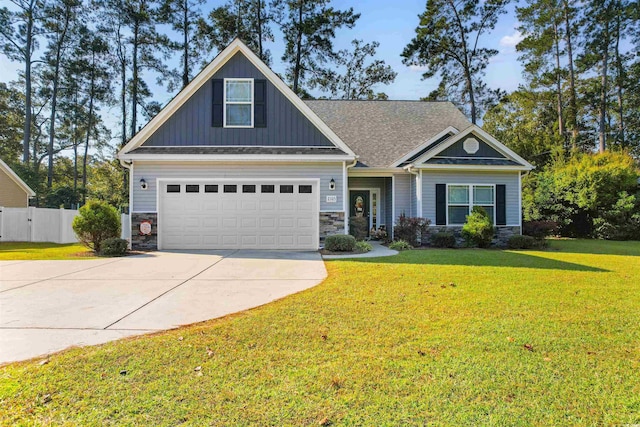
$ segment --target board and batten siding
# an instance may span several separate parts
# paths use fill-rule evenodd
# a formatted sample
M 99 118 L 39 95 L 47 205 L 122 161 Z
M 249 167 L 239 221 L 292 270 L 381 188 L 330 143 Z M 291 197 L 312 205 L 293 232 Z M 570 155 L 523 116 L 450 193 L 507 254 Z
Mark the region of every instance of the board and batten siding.
M 268 179 L 293 178 L 306 179 L 313 178 L 320 179 L 320 211 L 343 211 L 343 163 L 260 164 L 228 164 L 199 162 L 195 163 L 182 163 L 134 162 L 132 182 L 133 191 L 132 198 L 132 212 L 156 212 L 157 206 L 156 194 L 157 194 L 156 179 L 189 179 L 200 178 L 207 179 L 216 178 L 259 179 L 264 178 Z M 337 203 L 327 203 L 326 196 L 337 196 Z M 139 184 L 141 178 L 147 182 L 148 188 L 144 191 Z M 331 178 L 335 181 L 335 190 L 329 190 Z
M 422 197 L 423 209 L 423 216 L 431 220 L 431 225 L 436 225 L 436 184 L 504 184 L 506 192 L 506 221 L 508 226 L 519 226 L 521 214 L 519 211 L 520 207 L 519 193 L 519 172 L 475 172 L 453 171 L 435 171 L 423 170 L 423 177 Z
M 326 146 L 330 147 L 334 145 L 267 79 L 266 96 L 267 119 L 265 128 L 234 128 L 212 127 L 212 111 L 213 93 L 212 82 L 208 81 L 157 130 L 153 134 L 142 146 L 150 146 Z M 266 79 L 264 75 L 241 53 L 236 53 L 211 79 L 240 78 Z

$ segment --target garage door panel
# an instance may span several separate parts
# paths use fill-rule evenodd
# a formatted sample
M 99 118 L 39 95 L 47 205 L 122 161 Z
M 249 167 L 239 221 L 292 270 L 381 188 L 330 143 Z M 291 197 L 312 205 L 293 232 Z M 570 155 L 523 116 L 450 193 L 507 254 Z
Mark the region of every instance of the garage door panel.
M 206 180 L 196 183 L 190 182 L 189 185 L 199 185 L 200 193 L 185 193 L 186 189 L 184 182 L 180 185 L 181 193 L 167 193 L 165 184 L 160 189 L 159 211 L 160 239 L 161 247 L 168 249 L 238 249 L 242 248 L 265 249 L 317 249 L 319 218 L 317 191 L 317 186 L 313 184 L 311 193 L 298 191 L 300 185 L 309 185 L 302 181 L 293 183 L 293 193 L 283 193 L 279 191 L 290 191 L 292 183 L 266 179 L 255 182 L 245 181 L 224 181 Z M 262 193 L 262 185 L 274 186 L 274 193 Z M 219 193 L 205 192 L 205 187 L 210 189 L 217 185 Z M 237 193 L 229 193 L 222 191 L 226 187 L 231 188 L 235 186 Z M 244 192 L 245 187 L 249 189 L 255 185 L 255 193 Z M 168 182 L 172 185 L 178 185 L 178 182 Z

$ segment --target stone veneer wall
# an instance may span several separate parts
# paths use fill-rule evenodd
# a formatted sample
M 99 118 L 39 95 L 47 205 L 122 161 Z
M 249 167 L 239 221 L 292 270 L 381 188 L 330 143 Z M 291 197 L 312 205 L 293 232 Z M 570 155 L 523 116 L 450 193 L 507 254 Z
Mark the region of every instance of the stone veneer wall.
M 320 242 L 324 241 L 324 238 L 329 235 L 340 234 L 344 234 L 345 226 L 345 216 L 344 212 L 320 212 L 320 223 L 319 228 Z
M 131 244 L 132 250 L 147 251 L 158 250 L 157 219 L 157 213 L 131 213 Z M 150 235 L 140 235 L 140 223 L 145 220 L 150 220 L 152 228 Z
M 422 236 L 422 244 L 426 246 L 430 246 L 430 235 L 440 232 L 449 232 L 455 235 L 458 246 L 464 246 L 465 242 L 461 234 L 462 226 L 431 226 Z M 508 240 L 512 235 L 521 235 L 521 230 L 519 226 L 495 226 L 496 232 L 492 244 L 496 246 L 506 246 Z

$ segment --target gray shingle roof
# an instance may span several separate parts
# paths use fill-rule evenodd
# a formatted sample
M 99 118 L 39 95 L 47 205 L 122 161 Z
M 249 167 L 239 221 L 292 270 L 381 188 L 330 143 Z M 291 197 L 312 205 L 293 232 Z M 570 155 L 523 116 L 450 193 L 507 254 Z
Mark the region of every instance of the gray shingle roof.
M 450 102 L 392 101 L 357 101 L 335 100 L 305 100 L 308 106 L 356 153 L 362 164 L 371 167 L 387 167 L 402 156 L 450 126 L 461 131 L 472 125 L 465 116 Z
M 235 147 L 231 146 L 222 146 L 218 147 L 212 146 L 183 146 L 161 147 L 149 147 L 141 146 L 129 152 L 133 154 L 220 154 L 224 155 L 247 154 L 269 155 L 273 154 L 294 155 L 346 155 L 341 149 L 334 147 L 263 147 L 239 146 Z

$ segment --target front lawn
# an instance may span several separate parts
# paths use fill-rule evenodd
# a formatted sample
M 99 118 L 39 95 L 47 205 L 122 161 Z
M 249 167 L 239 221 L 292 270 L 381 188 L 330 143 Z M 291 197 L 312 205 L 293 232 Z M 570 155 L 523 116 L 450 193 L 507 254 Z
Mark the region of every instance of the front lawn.
M 79 244 L 60 244 L 44 242 L 42 243 L 18 242 L 0 242 L 0 260 L 57 260 L 94 258 L 94 254 L 84 246 Z
M 0 368 L 0 425 L 99 425 L 394 425 L 616 425 L 640 423 L 640 242 L 554 241 L 549 251 L 445 250 L 408 251 L 391 258 L 327 261 L 329 278 L 317 287 L 254 310 L 170 332 L 69 351 L 51 357 L 49 363 L 27 362 Z

